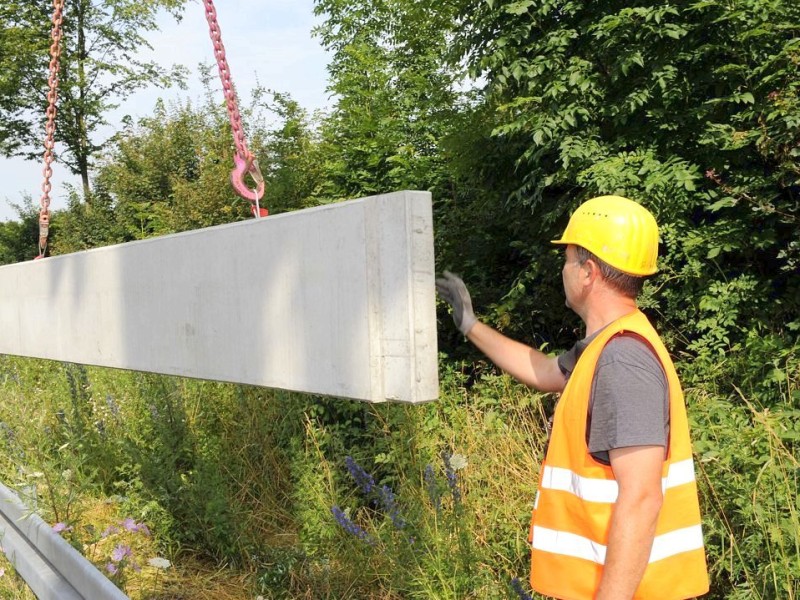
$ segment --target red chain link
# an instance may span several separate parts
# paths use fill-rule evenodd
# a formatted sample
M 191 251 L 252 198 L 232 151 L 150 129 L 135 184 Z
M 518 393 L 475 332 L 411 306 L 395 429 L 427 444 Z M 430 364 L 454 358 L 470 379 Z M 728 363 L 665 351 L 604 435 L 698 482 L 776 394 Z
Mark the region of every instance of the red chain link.
M 52 20 L 49 73 L 48 107 L 46 111 L 47 120 L 45 130 L 45 145 L 42 193 L 40 203 L 39 226 L 39 258 L 43 257 L 46 251 L 49 229 L 50 213 L 49 208 L 50 200 L 52 168 L 55 128 L 56 108 L 59 80 L 59 62 L 61 51 L 61 42 L 64 0 L 54 0 L 53 5 L 54 9 Z
M 223 89 L 236 149 L 235 166 L 231 175 L 231 182 L 237 194 L 253 203 L 253 212 L 258 216 L 266 216 L 266 210 L 258 208 L 258 199 L 263 197 L 264 187 L 264 181 L 254 156 L 247 147 L 234 86 L 232 82 L 213 0 L 204 0 L 205 10 Z M 244 174 L 250 174 L 256 184 L 256 190 L 250 190 L 244 183 Z

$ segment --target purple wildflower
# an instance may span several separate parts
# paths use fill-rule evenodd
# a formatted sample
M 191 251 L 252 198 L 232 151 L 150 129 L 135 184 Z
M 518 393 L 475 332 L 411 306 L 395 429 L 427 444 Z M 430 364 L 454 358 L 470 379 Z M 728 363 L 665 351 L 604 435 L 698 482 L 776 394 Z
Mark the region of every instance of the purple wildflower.
M 384 510 L 390 517 L 395 528 L 401 529 L 405 526 L 406 522 L 400 514 L 399 508 L 397 504 L 395 496 L 390 488 L 386 485 L 381 487 L 378 495 L 380 502 Z
M 139 531 L 139 524 L 135 520 L 130 517 L 126 517 L 120 524 L 128 531 L 134 533 Z
M 149 537 L 150 532 L 146 524 L 142 523 L 137 523 L 134 519 L 130 517 L 126 517 L 120 524 L 124 529 L 130 532 L 135 533 L 140 532 Z
M 58 522 L 52 526 L 52 530 L 56 533 L 68 532 L 72 530 L 72 526 L 68 526 L 64 523 L 62 522 Z
M 441 497 L 436 479 L 435 473 L 432 465 L 428 464 L 425 468 L 424 473 L 424 479 L 428 495 L 430 500 L 438 513 L 441 508 Z
M 516 592 L 520 600 L 532 600 L 532 596 L 525 592 L 519 579 L 515 577 L 511 582 L 512 589 Z
M 120 410 L 119 406 L 109 392 L 106 396 L 106 402 L 107 406 L 115 419 L 119 419 L 120 415 Z
M 364 529 L 360 527 L 347 517 L 344 513 L 338 506 L 333 506 L 331 511 L 338 524 L 348 533 L 370 545 L 374 545 L 374 541 Z
M 375 483 L 374 478 L 351 457 L 347 456 L 345 460 L 348 471 L 356 483 L 361 489 L 365 496 L 377 496 L 377 502 L 389 516 L 394 526 L 398 529 L 402 529 L 406 524 L 400 513 L 395 496 L 391 489 L 386 484 L 378 488 Z
M 113 534 L 119 533 L 119 529 L 116 526 L 110 525 L 102 532 L 101 536 L 101 540 Z
M 346 456 L 345 463 L 348 471 L 358 486 L 362 489 L 363 493 L 369 495 L 375 489 L 375 482 L 372 476 L 363 469 L 351 456 Z
M 461 501 L 461 493 L 458 481 L 458 477 L 451 464 L 452 455 L 445 451 L 442 451 L 442 458 L 445 468 L 445 473 L 450 491 L 455 505 L 459 505 Z
M 113 563 L 110 562 L 106 564 L 105 568 L 108 573 L 112 575 L 116 575 L 118 571 L 118 570 L 117 566 Z
M 130 546 L 121 544 L 118 544 L 114 549 L 111 554 L 111 558 L 115 563 L 119 563 L 124 559 L 132 554 Z

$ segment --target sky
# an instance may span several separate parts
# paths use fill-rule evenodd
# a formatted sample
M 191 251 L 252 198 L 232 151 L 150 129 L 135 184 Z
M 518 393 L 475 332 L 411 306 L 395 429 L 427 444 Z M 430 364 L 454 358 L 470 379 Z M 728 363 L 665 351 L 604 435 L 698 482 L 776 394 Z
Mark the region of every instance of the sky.
M 218 0 L 215 5 L 230 72 L 240 98 L 246 101 L 256 82 L 269 89 L 288 93 L 307 110 L 323 109 L 331 104 L 326 90 L 328 54 L 310 32 L 321 20 L 313 15 L 313 0 Z M 202 98 L 203 93 L 197 72 L 198 63 L 216 63 L 202 1 L 192 0 L 186 6 L 180 24 L 167 14 L 160 17 L 160 30 L 145 35 L 154 49 L 142 51 L 141 57 L 154 59 L 166 66 L 181 64 L 190 69 L 189 90 L 152 88 L 136 93 L 108 117 L 111 126 L 97 137 L 101 140 L 109 137 L 126 114 L 136 118 L 150 115 L 159 97 L 169 100 Z M 43 161 L 0 158 L 0 221 L 15 220 L 17 216 L 11 204 L 22 204 L 25 193 L 29 194 L 37 206 L 41 195 Z M 65 207 L 65 183 L 79 186 L 78 178 L 69 174 L 65 166 L 55 162 L 53 168 L 51 210 Z M 224 99 L 221 85 L 217 77 L 214 82 L 221 103 Z

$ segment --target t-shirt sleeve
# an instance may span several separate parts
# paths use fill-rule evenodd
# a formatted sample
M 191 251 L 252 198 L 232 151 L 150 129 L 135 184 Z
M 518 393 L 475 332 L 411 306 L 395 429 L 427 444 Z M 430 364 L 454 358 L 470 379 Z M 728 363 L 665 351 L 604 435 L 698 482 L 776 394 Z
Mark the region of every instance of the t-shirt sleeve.
M 587 435 L 589 451 L 596 459 L 608 464 L 608 451 L 613 449 L 645 445 L 667 446 L 669 422 L 669 404 L 668 385 L 662 366 L 650 347 L 640 338 L 628 335 L 624 335 L 612 339 L 601 354 L 596 367 Z
M 577 360 L 577 345 L 574 345 L 571 349 L 561 354 L 557 358 L 557 362 L 560 370 L 565 377 L 569 378 L 574 370 Z
M 561 354 L 557 358 L 558 366 L 565 378 L 569 379 L 581 355 L 586 348 L 597 336 L 601 332 L 597 331 L 588 337 L 578 341 L 567 351 Z

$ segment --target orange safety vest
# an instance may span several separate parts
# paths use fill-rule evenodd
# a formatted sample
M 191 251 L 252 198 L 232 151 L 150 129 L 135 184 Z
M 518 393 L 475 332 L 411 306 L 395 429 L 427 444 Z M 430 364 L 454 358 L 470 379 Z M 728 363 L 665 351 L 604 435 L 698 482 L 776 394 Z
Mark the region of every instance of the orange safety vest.
M 599 585 L 605 558 L 609 524 L 619 489 L 611 468 L 598 462 L 589 454 L 586 438 L 587 417 L 594 371 L 601 352 L 614 336 L 626 332 L 638 334 L 650 344 L 663 366 L 669 384 L 670 430 L 668 446 L 662 469 L 663 502 L 648 566 L 634 597 L 638 600 L 669 600 L 690 598 L 707 593 L 709 585 L 688 424 L 682 391 L 672 362 L 666 349 L 644 314 L 637 310 L 609 325 L 598 334 L 581 355 L 556 408 L 551 436 L 541 472 L 531 526 L 532 567 L 531 585 L 537 592 L 566 600 L 592 600 Z

